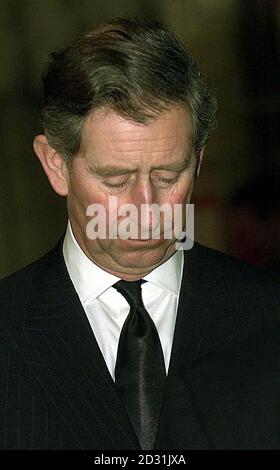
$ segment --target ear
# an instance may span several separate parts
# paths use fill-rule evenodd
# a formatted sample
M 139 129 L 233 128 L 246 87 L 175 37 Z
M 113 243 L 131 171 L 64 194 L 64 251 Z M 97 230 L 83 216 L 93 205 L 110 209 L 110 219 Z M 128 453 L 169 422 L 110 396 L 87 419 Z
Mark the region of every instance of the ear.
M 68 196 L 68 179 L 67 181 L 68 171 L 65 162 L 59 153 L 50 146 L 47 139 L 45 135 L 39 135 L 34 138 L 33 147 L 36 154 L 39 159 L 52 187 L 59 195 L 64 196 Z
M 203 159 L 204 159 L 205 149 L 205 147 L 204 146 L 200 148 L 198 152 L 198 160 L 196 170 L 196 178 L 198 178 L 200 171 Z

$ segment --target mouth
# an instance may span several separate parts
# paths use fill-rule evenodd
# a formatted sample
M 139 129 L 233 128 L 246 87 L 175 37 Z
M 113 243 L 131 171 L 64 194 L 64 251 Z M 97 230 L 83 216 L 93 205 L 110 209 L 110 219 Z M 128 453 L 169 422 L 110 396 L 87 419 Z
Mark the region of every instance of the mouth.
M 120 239 L 122 243 L 128 244 L 134 246 L 152 246 L 161 244 L 164 240 L 161 238 L 137 239 L 133 239 L 129 238 L 127 239 Z

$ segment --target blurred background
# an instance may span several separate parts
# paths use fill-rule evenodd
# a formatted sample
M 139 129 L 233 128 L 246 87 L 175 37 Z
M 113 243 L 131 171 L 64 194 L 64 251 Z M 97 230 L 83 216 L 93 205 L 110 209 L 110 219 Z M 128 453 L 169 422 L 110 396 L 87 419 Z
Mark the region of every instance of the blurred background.
M 0 175 L 0 278 L 36 259 L 53 246 L 65 229 L 67 218 L 65 200 L 54 193 L 33 153 L 32 144 L 34 135 L 40 131 L 39 120 L 41 100 L 41 71 L 51 51 L 67 44 L 81 32 L 89 29 L 99 22 L 118 16 L 138 16 L 155 18 L 170 26 L 185 43 L 199 61 L 203 71 L 217 91 L 219 103 L 219 126 L 208 145 L 205 162 L 194 194 L 195 212 L 195 240 L 255 264 L 276 270 L 280 269 L 280 204 L 279 200 L 280 172 L 278 141 L 280 117 L 279 46 L 280 2 L 276 0 L 44 0 L 0 0 L 0 52 L 1 62 L 0 85 L 1 120 L 0 130 L 1 144 Z

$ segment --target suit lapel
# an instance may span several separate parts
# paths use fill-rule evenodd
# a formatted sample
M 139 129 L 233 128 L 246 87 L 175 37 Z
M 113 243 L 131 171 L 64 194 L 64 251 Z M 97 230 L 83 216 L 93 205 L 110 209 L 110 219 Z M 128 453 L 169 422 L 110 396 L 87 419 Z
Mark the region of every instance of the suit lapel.
M 45 390 L 51 402 L 55 404 L 58 413 L 74 435 L 82 448 L 123 449 L 135 449 L 139 448 L 135 434 L 118 395 L 117 390 L 106 365 L 82 306 L 69 278 L 64 261 L 60 242 L 59 246 L 47 256 L 38 271 L 37 285 L 44 287 L 34 294 L 26 311 L 24 322 L 24 335 L 20 345 L 26 363 L 31 367 L 37 379 Z
M 200 414 L 197 398 L 193 393 L 193 381 L 197 375 L 193 373 L 202 358 L 228 345 L 229 332 L 234 331 L 237 318 L 235 308 L 227 304 L 228 290 L 225 281 L 214 260 L 208 258 L 200 245 L 195 244 L 193 249 L 184 253 L 185 257 L 184 268 L 175 329 L 169 370 L 166 385 L 165 395 L 156 445 L 157 448 L 200 449 L 209 449 L 213 448 L 212 440 L 204 425 L 204 417 Z
M 196 243 L 192 250 L 185 252 L 184 270 L 183 275 L 173 344 L 170 367 L 170 375 L 177 375 L 181 368 L 207 354 L 211 353 L 228 346 L 230 332 L 234 333 L 240 320 L 240 316 L 230 288 L 220 267 L 215 257 L 209 256 L 208 250 Z

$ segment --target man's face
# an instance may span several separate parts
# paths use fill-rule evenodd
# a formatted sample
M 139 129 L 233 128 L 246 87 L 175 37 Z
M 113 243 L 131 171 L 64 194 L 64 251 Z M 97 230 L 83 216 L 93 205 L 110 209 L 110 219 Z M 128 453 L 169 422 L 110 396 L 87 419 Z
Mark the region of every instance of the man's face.
M 83 134 L 83 152 L 74 158 L 71 169 L 67 174 L 68 188 L 68 210 L 74 236 L 85 254 L 95 263 L 108 272 L 128 280 L 141 278 L 168 259 L 175 251 L 176 237 L 165 239 L 164 234 L 164 227 L 160 225 L 160 238 L 143 240 L 135 239 L 111 238 L 91 240 L 87 237 L 86 228 L 90 220 L 86 213 L 88 206 L 94 203 L 104 206 L 109 222 L 109 200 L 113 195 L 117 200 L 117 208 L 126 203 L 133 204 L 140 212 L 141 204 L 171 204 L 186 204 L 190 199 L 194 183 L 197 160 L 193 150 L 192 127 L 190 115 L 185 107 L 174 106 L 157 117 L 147 125 L 140 124 L 124 119 L 111 110 L 98 110 L 91 114 L 85 122 Z M 137 218 L 138 226 L 150 234 L 152 217 Z M 124 219 L 123 215 L 117 217 L 118 223 Z

